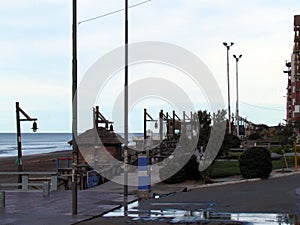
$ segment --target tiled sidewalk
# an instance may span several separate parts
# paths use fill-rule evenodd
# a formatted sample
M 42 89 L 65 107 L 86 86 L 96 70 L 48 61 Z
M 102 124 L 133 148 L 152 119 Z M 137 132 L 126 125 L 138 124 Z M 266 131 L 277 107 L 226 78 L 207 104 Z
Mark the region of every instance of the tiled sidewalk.
M 26 225 L 30 224 L 45 225 L 70 224 L 84 220 L 101 214 L 117 207 L 123 203 L 123 195 L 115 193 L 80 191 L 78 193 L 78 215 L 74 216 L 72 214 L 72 191 L 57 191 L 51 193 L 49 197 L 44 197 L 41 192 L 6 192 L 6 204 L 5 208 L 0 208 L 0 224 L 19 225 Z M 126 200 L 131 201 L 136 198 L 132 195 Z

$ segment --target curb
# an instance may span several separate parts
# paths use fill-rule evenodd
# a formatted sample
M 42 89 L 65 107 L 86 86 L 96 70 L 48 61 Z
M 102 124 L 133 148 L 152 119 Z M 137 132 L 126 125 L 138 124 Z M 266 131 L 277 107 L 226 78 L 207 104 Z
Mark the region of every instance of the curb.
M 221 182 L 223 181 L 219 182 L 210 184 L 201 184 L 188 187 L 187 186 L 188 191 L 196 189 L 206 188 L 220 186 L 234 184 L 245 183 L 258 181 L 262 180 L 261 178 L 245 179 L 240 178 L 242 179 L 238 180 L 232 180 Z M 300 171 L 295 171 L 286 173 L 278 174 L 274 174 L 275 170 L 268 179 L 273 179 L 298 174 L 300 173 Z M 278 172 L 280 172 L 279 170 Z

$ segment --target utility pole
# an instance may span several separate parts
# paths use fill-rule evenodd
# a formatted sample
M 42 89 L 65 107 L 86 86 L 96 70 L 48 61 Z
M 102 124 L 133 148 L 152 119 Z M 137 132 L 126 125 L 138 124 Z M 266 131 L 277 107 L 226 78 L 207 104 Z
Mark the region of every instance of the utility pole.
M 72 35 L 72 54 L 73 52 L 72 59 L 72 162 L 73 160 L 72 167 L 72 213 L 73 215 L 77 215 L 77 176 L 78 154 L 78 148 L 76 140 L 77 134 L 77 97 L 76 93 L 77 89 L 77 0 L 73 0 L 73 14 Z
M 243 55 L 239 55 L 238 57 L 235 55 L 232 56 L 235 58 L 236 62 L 236 96 L 237 94 L 236 99 L 236 115 L 237 137 L 239 137 L 239 99 L 238 84 L 238 64 L 239 60 L 242 56 Z
M 228 131 L 230 135 L 232 133 L 231 126 L 231 117 L 230 100 L 230 85 L 229 68 L 229 53 L 230 47 L 235 43 L 231 42 L 232 43 L 228 44 L 225 42 L 223 42 L 223 45 L 226 47 L 227 51 L 227 77 L 228 93 L 228 128 L 229 130 Z
M 124 95 L 124 136 L 125 140 L 124 153 L 124 197 L 128 197 L 128 0 L 125 0 L 125 76 Z

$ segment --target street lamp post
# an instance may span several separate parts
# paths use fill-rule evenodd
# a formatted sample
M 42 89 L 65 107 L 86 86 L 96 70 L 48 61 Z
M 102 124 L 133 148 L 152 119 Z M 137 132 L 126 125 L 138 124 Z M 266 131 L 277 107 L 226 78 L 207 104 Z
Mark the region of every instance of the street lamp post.
M 146 109 L 144 109 L 144 140 L 143 151 L 142 153 L 138 155 L 138 196 L 141 198 L 149 198 L 149 196 L 151 189 L 151 168 L 150 168 L 152 164 L 151 157 L 151 153 L 153 133 L 149 128 L 147 131 L 147 122 L 155 122 L 154 128 L 157 129 L 158 127 L 158 120 L 153 119 Z
M 237 137 L 239 137 L 239 99 L 238 84 L 238 63 L 240 59 L 242 56 L 243 55 L 239 55 L 238 57 L 235 55 L 232 56 L 235 58 L 236 62 L 236 116 L 237 132 Z
M 17 137 L 18 155 L 18 161 L 17 159 L 18 167 L 18 173 L 19 171 L 18 178 L 18 183 L 22 183 L 22 175 L 20 174 L 23 170 L 22 165 L 23 165 L 22 160 L 22 154 L 21 135 L 21 127 L 20 122 L 23 121 L 34 121 L 33 124 L 32 128 L 33 132 L 36 132 L 38 128 L 37 129 L 37 124 L 36 122 L 37 118 L 32 118 L 19 106 L 19 102 L 16 102 L 16 113 L 17 131 Z M 21 119 L 20 116 L 21 113 L 25 118 L 26 119 Z
M 73 5 L 72 38 L 72 141 L 73 139 L 72 148 L 72 162 L 73 160 L 72 167 L 72 213 L 73 215 L 77 215 L 78 198 L 77 193 L 77 168 L 79 155 L 78 150 L 78 146 L 76 141 L 77 135 L 77 94 L 76 96 L 77 88 L 77 0 L 73 0 Z
M 229 134 L 231 134 L 231 118 L 230 101 L 230 86 L 229 69 L 229 53 L 230 47 L 235 43 L 231 42 L 232 43 L 228 44 L 225 42 L 223 42 L 223 45 L 226 47 L 227 51 L 227 76 L 228 92 L 228 127 L 229 131 L 228 129 Z
M 128 0 L 125 0 L 125 73 L 124 92 L 124 137 L 125 141 L 124 152 L 124 201 L 127 200 L 128 192 Z

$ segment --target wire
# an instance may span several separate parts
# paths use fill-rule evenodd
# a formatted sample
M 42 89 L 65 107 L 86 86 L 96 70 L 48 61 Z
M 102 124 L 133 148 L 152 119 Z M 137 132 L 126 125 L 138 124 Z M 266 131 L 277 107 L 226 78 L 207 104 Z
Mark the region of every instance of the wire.
M 123 9 L 121 9 L 114 11 L 98 16 L 84 20 L 83 20 L 79 22 L 78 21 L 78 25 L 79 25 L 86 22 L 92 21 L 97 19 L 102 18 L 106 16 L 108 16 L 119 12 L 124 11 L 124 7 Z M 147 0 L 130 6 L 127 8 L 133 8 L 135 7 L 149 2 L 153 0 Z
M 286 110 L 272 108 L 262 107 L 264 106 L 259 106 L 255 105 L 240 101 L 240 103 L 250 106 L 255 108 L 259 108 L 267 110 L 276 111 L 281 111 L 282 112 Z

